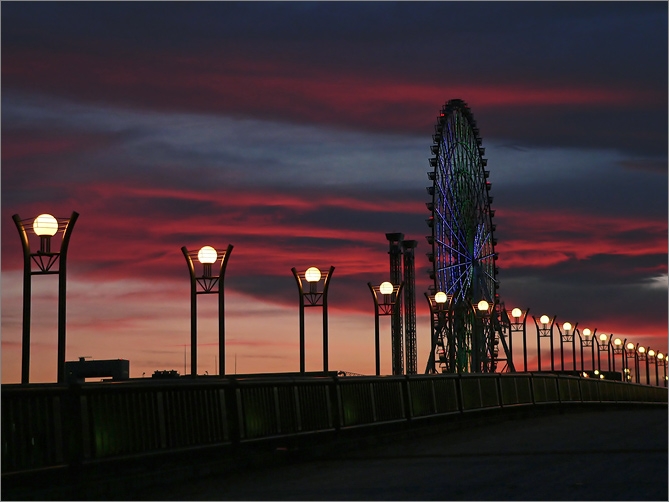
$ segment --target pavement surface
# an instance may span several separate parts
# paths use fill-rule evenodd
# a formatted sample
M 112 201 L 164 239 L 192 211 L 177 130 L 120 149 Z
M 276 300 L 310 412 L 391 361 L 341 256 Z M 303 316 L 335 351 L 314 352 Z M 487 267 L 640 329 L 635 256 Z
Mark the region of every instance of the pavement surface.
M 649 408 L 578 411 L 520 418 L 462 428 L 449 428 L 430 434 L 398 439 L 390 443 L 354 448 L 334 448 L 325 454 L 280 456 L 272 463 L 254 467 L 234 468 L 223 473 L 134 492 L 131 497 L 136 500 L 607 500 L 669 500 L 668 476 L 668 409 L 661 406 Z

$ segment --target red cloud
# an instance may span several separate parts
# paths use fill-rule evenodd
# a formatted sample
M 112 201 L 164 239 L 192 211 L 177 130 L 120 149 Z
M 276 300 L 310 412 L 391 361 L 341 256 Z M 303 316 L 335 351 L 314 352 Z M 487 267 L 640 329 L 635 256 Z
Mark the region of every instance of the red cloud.
M 505 210 L 497 212 L 501 222 L 514 222 L 514 228 L 522 227 L 521 231 L 511 230 L 511 236 L 500 241 L 496 249 L 500 254 L 499 264 L 503 267 L 547 267 L 573 259 L 584 259 L 599 254 L 635 256 L 659 254 L 667 254 L 667 221 L 636 218 L 607 217 L 591 214 L 586 218 L 568 211 L 536 211 L 526 212 Z M 631 239 L 624 236 L 625 232 L 642 232 L 644 238 Z

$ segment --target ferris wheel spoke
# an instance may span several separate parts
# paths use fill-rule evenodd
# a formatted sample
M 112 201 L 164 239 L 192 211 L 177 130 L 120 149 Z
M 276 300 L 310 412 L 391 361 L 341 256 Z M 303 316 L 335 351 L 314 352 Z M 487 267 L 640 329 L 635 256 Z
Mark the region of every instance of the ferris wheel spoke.
M 493 253 L 488 254 L 484 256 L 477 258 L 480 261 L 485 260 L 493 257 L 497 254 L 493 252 Z
M 445 226 L 447 227 L 458 242 L 461 247 L 466 249 L 466 245 L 461 234 L 459 226 L 457 229 L 450 225 L 448 220 L 442 220 Z M 451 246 L 447 242 L 442 242 L 442 244 L 452 249 L 457 251 L 457 249 Z
M 491 231 L 489 231 L 484 238 L 479 241 L 480 242 L 480 246 L 475 251 L 474 256 L 479 256 L 483 249 L 486 244 L 490 242 L 491 235 Z M 479 258 L 479 259 L 483 259 L 487 257 L 488 256 L 484 257 Z M 483 226 L 480 227 L 483 228 Z

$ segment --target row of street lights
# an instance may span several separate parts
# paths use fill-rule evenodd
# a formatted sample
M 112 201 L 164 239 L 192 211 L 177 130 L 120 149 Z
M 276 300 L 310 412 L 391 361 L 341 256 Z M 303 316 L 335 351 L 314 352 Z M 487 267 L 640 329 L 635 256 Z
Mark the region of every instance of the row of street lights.
M 79 215 L 74 211 L 69 218 L 56 218 L 48 214 L 42 214 L 32 220 L 22 220 L 17 214 L 13 217 L 20 235 L 24 254 L 22 360 L 21 383 L 29 383 L 30 347 L 31 282 L 32 275 L 59 274 L 58 301 L 58 383 L 65 383 L 66 293 L 66 259 L 71 232 Z M 229 244 L 223 253 L 210 246 L 205 246 L 196 251 L 190 251 L 185 247 L 181 248 L 189 270 L 191 289 L 191 376 L 197 376 L 197 296 L 203 294 L 218 294 L 219 356 L 219 375 L 225 375 L 225 311 L 224 276 L 233 247 Z M 621 355 L 624 379 L 628 381 L 633 379 L 629 364 L 630 357 L 635 361 L 635 381 L 640 382 L 639 361 L 646 361 L 646 383 L 650 384 L 649 363 L 655 362 L 656 385 L 659 385 L 659 364 L 664 367 L 664 385 L 667 386 L 667 357 L 662 353 L 603 334 L 596 341 L 594 332 L 586 328 L 581 332 L 576 325 L 567 322 L 557 328 L 560 334 L 561 371 L 564 371 L 564 343 L 572 343 L 572 369 L 576 371 L 576 355 L 575 338 L 580 338 L 581 371 L 585 373 L 583 347 L 592 347 L 592 370 L 602 371 L 601 353 L 606 351 L 608 359 L 608 371 L 615 371 L 615 355 Z M 305 373 L 305 308 L 320 307 L 323 313 L 323 371 L 328 372 L 328 335 L 327 294 L 334 267 L 324 274 L 315 266 L 302 271 L 292 270 L 299 290 L 300 373 Z M 376 375 L 380 375 L 380 338 L 379 317 L 396 314 L 404 283 L 394 285 L 388 281 L 375 286 L 368 282 L 375 306 L 375 363 Z M 528 370 L 527 364 L 526 321 L 529 310 L 513 309 L 505 312 L 509 336 L 508 351 L 510 359 L 509 368 L 515 372 L 512 355 L 513 333 L 522 332 L 524 371 Z M 543 315 L 538 320 L 533 316 L 537 330 L 538 370 L 542 371 L 541 338 L 550 338 L 551 371 L 555 371 L 554 364 L 553 330 L 557 319 Z M 433 318 L 431 347 L 435 347 L 435 324 L 442 322 L 452 297 L 441 291 L 431 295 L 426 294 Z M 477 316 L 485 321 L 493 310 L 487 301 L 483 300 L 476 304 Z M 29 229 L 40 239 L 39 251 L 31 252 Z M 59 251 L 51 251 L 52 238 L 59 232 L 63 233 Z M 434 352 L 428 365 L 434 367 Z M 597 368 L 595 368 L 595 346 L 597 346 Z M 218 261 L 220 265 L 215 272 L 213 267 Z
M 610 372 L 616 372 L 616 355 L 621 355 L 622 376 L 625 381 L 632 381 L 641 382 L 639 361 L 646 361 L 646 384 L 651 385 L 650 370 L 649 365 L 655 363 L 655 384 L 660 386 L 659 369 L 661 365 L 664 370 L 663 386 L 667 387 L 667 358 L 665 354 L 653 350 L 603 333 L 596 337 L 597 329 L 593 331 L 585 327 L 582 332 L 578 329 L 578 322 L 574 325 L 568 322 L 563 323 L 561 330 L 554 317 L 543 315 L 538 320 L 533 316 L 537 330 L 538 362 L 538 370 L 542 371 L 540 338 L 550 338 L 551 371 L 554 371 L 553 328 L 557 327 L 560 337 L 561 359 L 561 370 L 565 371 L 563 343 L 572 342 L 572 369 L 576 372 L 576 336 L 579 340 L 581 365 L 580 369 L 585 375 L 585 368 L 584 347 L 590 347 L 592 354 L 592 370 L 597 372 L 603 379 L 602 353 L 606 353 L 607 364 L 606 369 Z M 529 309 L 524 311 L 515 308 L 507 312 L 510 333 L 523 332 L 524 370 L 527 371 L 526 328 L 526 319 Z M 635 361 L 633 376 L 630 367 L 629 360 Z M 511 335 L 509 345 L 511 346 L 512 337 Z

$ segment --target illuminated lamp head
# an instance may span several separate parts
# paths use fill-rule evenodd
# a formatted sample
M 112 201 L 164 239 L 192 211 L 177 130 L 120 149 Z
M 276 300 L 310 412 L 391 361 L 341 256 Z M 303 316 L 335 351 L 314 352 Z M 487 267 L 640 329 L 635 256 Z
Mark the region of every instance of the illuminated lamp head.
M 602 333 L 603 334 L 600 334 L 599 338 L 601 342 L 606 342 L 608 337 L 606 334 Z
M 540 322 L 545 325 L 549 323 L 550 319 L 547 315 L 542 315 L 540 319 Z
M 441 291 L 436 293 L 434 298 L 436 303 L 441 304 L 445 303 L 447 300 L 447 294 Z
M 657 354 L 657 358 L 660 360 L 663 360 L 665 356 L 664 355 L 664 354 L 660 352 Z
M 487 312 L 489 307 L 489 303 L 485 300 L 481 300 L 478 304 L 477 307 L 480 312 Z
M 641 345 L 638 349 L 638 351 L 640 354 L 644 354 L 645 352 L 645 348 L 642 346 Z
M 306 270 L 305 275 L 305 279 L 310 283 L 314 283 L 318 282 L 321 278 L 321 271 L 316 267 L 311 267 Z
M 58 223 L 55 217 L 49 214 L 41 214 L 34 219 L 33 226 L 33 230 L 36 235 L 41 236 L 51 236 L 55 235 L 58 230 Z
M 629 342 L 626 346 L 627 349 L 631 351 L 634 350 L 635 347 L 633 343 L 631 342 Z
M 655 351 L 652 349 L 651 348 L 648 352 L 648 356 L 653 357 L 655 356 Z
M 212 277 L 212 264 L 216 262 L 218 256 L 217 252 L 213 247 L 209 246 L 203 246 L 198 252 L 198 261 L 203 264 L 203 277 Z
M 213 247 L 209 246 L 203 246 L 198 252 L 198 261 L 203 264 L 212 264 L 216 262 L 217 258 L 217 251 Z
M 392 294 L 394 288 L 391 282 L 386 281 L 382 283 L 381 283 L 379 287 L 380 292 L 385 295 L 389 295 Z
M 587 338 L 591 336 L 592 334 L 591 330 L 587 328 L 586 327 L 583 331 L 583 336 Z
M 511 313 L 512 317 L 516 318 L 520 318 L 522 314 L 522 313 L 521 309 L 517 308 L 514 308 Z
M 616 347 L 620 347 L 622 344 L 622 340 L 620 338 L 616 338 L 613 343 Z
M 572 325 L 568 322 L 565 322 L 563 325 L 563 329 L 566 331 L 570 331 L 572 329 Z

